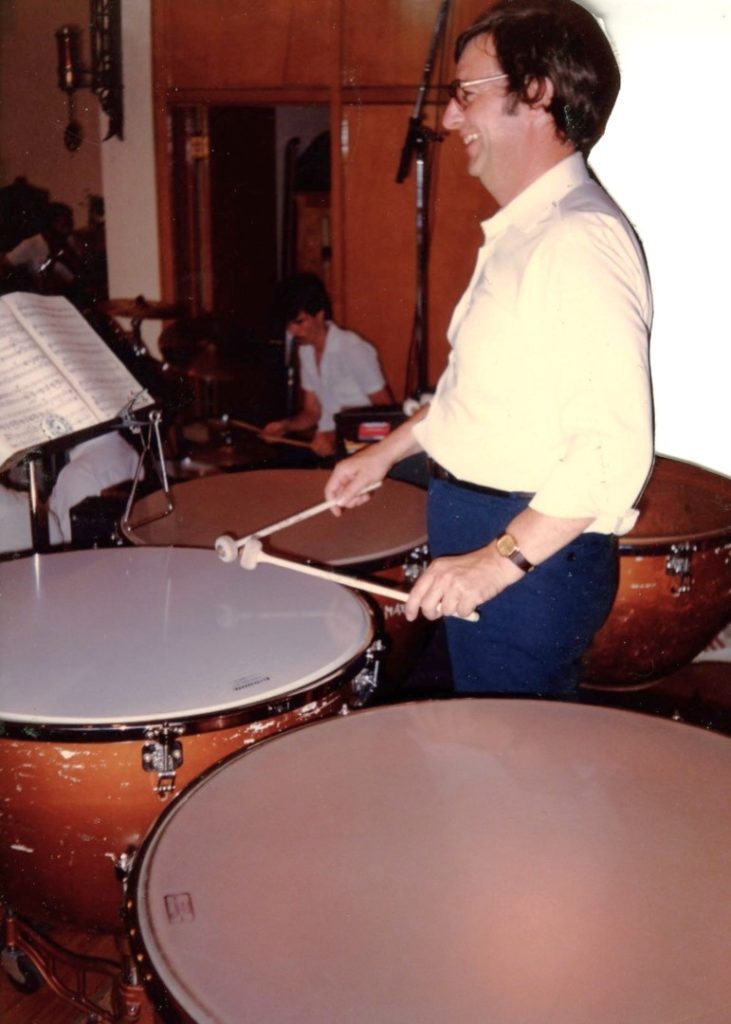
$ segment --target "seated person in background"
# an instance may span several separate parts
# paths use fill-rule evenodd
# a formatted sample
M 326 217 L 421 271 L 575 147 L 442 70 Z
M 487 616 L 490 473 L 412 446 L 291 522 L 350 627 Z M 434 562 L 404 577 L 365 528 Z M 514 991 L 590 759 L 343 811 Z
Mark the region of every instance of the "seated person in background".
M 0 482 L 0 556 L 4 554 L 29 551 L 32 547 L 32 538 L 29 500 L 27 492 L 19 490 L 6 486 L 4 482 Z
M 104 490 L 133 479 L 137 470 L 139 453 L 119 432 L 114 431 L 80 443 L 70 450 L 67 463 L 59 472 L 47 503 L 48 513 L 48 537 L 51 545 L 68 544 L 73 540 L 70 514 L 72 509 L 86 498 L 100 495 Z M 29 495 L 26 491 L 16 490 L 0 482 L 0 555 L 30 550 L 33 546 Z
M 315 274 L 301 272 L 282 282 L 275 298 L 275 310 L 296 342 L 298 350 L 301 388 L 300 409 L 293 417 L 268 423 L 263 429 L 263 436 L 280 437 L 289 432 L 301 432 L 317 427 L 311 446 L 314 453 L 322 458 L 335 454 L 335 415 L 344 409 L 367 405 L 393 404 L 393 397 L 381 370 L 376 349 L 354 332 L 342 329 L 331 320 L 331 303 L 324 285 Z
M 5 272 L 15 269 L 21 269 L 27 272 L 35 290 L 45 294 L 62 294 L 72 299 L 76 280 L 81 263 L 81 250 L 73 235 L 73 215 L 70 207 L 61 203 L 52 203 L 48 208 L 44 224 L 40 232 L 25 239 L 7 253 L 0 255 L 0 271 Z
M 70 511 L 87 497 L 98 496 L 106 489 L 134 478 L 139 459 L 139 452 L 118 433 L 114 431 L 78 444 L 69 452 L 69 462 L 60 470 L 48 502 L 48 519 L 49 539 L 51 544 L 70 543 L 72 539 Z

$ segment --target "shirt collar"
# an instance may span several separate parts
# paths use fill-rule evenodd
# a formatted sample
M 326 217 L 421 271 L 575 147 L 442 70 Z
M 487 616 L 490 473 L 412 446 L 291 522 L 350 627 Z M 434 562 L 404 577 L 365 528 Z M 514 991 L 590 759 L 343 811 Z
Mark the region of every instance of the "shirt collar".
M 509 203 L 481 224 L 486 242 L 493 240 L 511 225 L 521 229 L 531 227 L 545 217 L 553 205 L 575 188 L 589 181 L 590 177 L 583 155 L 576 151 L 558 163 L 533 182 Z

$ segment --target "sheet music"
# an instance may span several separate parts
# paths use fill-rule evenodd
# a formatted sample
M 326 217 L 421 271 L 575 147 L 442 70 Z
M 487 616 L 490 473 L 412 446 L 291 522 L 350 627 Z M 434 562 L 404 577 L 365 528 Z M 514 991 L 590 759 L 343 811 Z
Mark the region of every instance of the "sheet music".
M 0 380 L 0 464 L 15 453 L 56 438 L 114 419 L 135 396 L 134 407 L 151 403 L 151 398 L 72 305 L 65 298 L 14 292 L 0 299 L 0 364 L 4 368 Z

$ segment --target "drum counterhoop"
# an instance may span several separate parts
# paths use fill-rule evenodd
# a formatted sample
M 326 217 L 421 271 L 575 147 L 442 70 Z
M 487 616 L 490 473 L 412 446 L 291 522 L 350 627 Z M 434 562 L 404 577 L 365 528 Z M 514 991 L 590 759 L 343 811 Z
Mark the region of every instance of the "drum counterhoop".
M 6 900 L 18 912 L 37 920 L 61 921 L 108 931 L 119 929 L 122 891 L 114 870 L 122 871 L 165 803 L 214 762 L 265 737 L 361 703 L 376 684 L 379 657 L 371 606 L 359 596 L 336 585 L 265 566 L 250 574 L 222 564 L 212 552 L 124 548 L 38 556 L 0 565 L 0 585 L 3 595 L 0 736 L 0 875 Z

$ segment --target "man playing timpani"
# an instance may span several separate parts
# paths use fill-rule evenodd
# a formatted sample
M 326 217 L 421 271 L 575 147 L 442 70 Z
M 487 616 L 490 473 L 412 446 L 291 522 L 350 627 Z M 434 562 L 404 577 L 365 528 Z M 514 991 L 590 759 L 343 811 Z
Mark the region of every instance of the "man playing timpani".
M 433 561 L 414 586 L 406 606 L 407 617 L 481 613 L 478 625 L 445 618 L 456 692 L 567 694 L 578 684 L 581 655 L 611 609 L 617 579 L 616 535 L 627 532 L 638 518 L 634 505 L 652 466 L 652 405 L 648 357 L 652 304 L 648 275 L 641 248 L 626 218 L 586 169 L 586 156 L 602 133 L 619 89 L 619 70 L 610 45 L 596 19 L 573 0 L 501 0 L 459 37 L 456 48 L 457 74 L 442 123 L 464 143 L 469 175 L 477 177 L 501 207 L 483 226 L 484 238 L 471 282 L 456 308 L 449 329 L 451 354 L 432 403 L 379 443 L 336 465 L 325 494 L 348 507 L 360 502 L 357 493 L 407 455 L 425 449 L 432 463 L 427 516 Z

